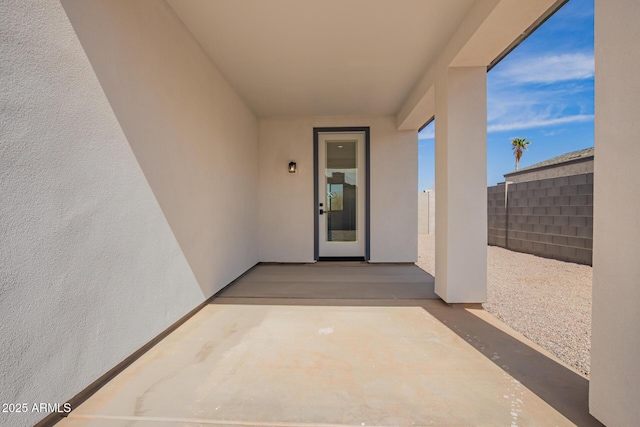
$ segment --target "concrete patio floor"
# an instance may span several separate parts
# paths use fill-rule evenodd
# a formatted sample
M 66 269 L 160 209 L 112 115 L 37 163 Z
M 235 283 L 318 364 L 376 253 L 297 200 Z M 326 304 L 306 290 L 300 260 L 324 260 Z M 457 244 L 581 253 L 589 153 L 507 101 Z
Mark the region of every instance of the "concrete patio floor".
M 601 425 L 588 414 L 588 380 L 477 306 L 451 307 L 435 297 L 432 277 L 414 265 L 319 264 L 313 265 L 259 265 L 222 292 L 220 296 L 131 365 L 59 423 L 60 427 L 101 426 L 145 427 L 154 426 L 428 426 L 530 426 Z

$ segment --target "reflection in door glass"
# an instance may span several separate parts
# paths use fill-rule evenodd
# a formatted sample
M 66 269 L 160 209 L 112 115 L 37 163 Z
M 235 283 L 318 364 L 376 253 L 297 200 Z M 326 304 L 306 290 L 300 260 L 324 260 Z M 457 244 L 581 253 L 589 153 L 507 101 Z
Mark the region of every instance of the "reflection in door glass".
M 327 241 L 342 242 L 355 242 L 357 233 L 356 211 L 357 207 L 357 140 L 326 141 L 326 167 L 325 174 L 326 180 L 327 234 Z

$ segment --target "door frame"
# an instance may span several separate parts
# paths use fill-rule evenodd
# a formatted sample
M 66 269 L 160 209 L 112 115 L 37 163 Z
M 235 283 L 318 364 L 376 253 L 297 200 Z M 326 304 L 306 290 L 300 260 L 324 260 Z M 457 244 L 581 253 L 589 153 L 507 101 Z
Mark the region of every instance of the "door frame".
M 331 261 L 362 260 L 369 261 L 370 257 L 370 127 L 314 127 L 313 130 L 314 181 L 314 204 L 313 208 L 314 220 L 314 260 L 319 261 Z M 364 133 L 365 155 L 365 252 L 364 257 L 319 257 L 319 201 L 319 162 L 318 153 L 319 133 Z

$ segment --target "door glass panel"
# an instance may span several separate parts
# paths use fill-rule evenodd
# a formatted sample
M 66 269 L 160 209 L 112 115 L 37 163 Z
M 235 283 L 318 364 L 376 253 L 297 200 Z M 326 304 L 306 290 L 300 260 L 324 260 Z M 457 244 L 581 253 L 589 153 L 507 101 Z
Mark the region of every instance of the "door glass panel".
M 326 224 L 327 230 L 326 237 L 327 241 L 340 242 L 355 242 L 357 233 L 357 211 L 357 140 L 326 141 L 326 168 L 325 172 L 326 192 L 326 205 L 327 217 Z

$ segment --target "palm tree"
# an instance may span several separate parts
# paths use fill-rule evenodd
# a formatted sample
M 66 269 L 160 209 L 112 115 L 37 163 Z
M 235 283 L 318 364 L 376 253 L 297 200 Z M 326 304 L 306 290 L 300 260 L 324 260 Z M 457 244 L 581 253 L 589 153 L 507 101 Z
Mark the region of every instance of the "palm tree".
M 511 141 L 514 154 L 516 160 L 515 169 L 517 172 L 519 162 L 522 157 L 523 151 L 528 151 L 527 147 L 531 142 L 526 140 L 526 138 L 516 138 Z

